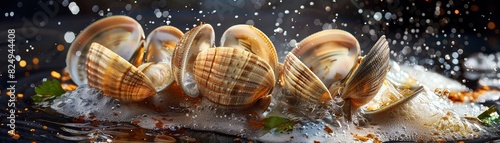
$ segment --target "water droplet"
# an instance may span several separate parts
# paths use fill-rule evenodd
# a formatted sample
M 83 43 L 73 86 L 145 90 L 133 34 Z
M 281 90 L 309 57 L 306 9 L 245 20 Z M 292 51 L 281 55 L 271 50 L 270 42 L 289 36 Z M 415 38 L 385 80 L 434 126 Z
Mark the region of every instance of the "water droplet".
M 273 32 L 278 33 L 282 33 L 283 31 L 283 29 L 279 27 L 273 30 L 275 31 Z
M 375 15 L 374 13 L 373 17 L 376 21 L 380 21 L 382 18 L 382 14 L 379 12 L 375 12 Z
M 77 15 L 79 13 L 80 9 L 76 3 L 75 2 L 71 2 L 68 7 L 70 11 L 71 11 L 73 15 Z
M 127 4 L 125 7 L 126 10 L 129 11 L 131 10 L 132 6 L 131 4 Z
M 94 12 L 97 12 L 99 9 L 98 5 L 94 5 L 92 8 L 93 13 Z
M 445 57 L 446 60 L 450 60 L 451 59 L 449 54 L 446 54 Z
M 291 47 L 295 47 L 297 43 L 298 42 L 294 39 L 292 39 L 291 41 L 290 39 L 289 46 Z
M 67 43 L 72 43 L 75 38 L 75 34 L 71 31 L 69 31 L 65 33 L 64 38 Z

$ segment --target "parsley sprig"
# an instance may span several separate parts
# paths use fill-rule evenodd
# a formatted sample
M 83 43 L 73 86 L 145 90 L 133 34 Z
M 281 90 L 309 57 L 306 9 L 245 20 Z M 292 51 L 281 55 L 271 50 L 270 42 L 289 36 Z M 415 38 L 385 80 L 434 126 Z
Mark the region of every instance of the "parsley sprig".
M 55 99 L 60 96 L 66 92 L 61 86 L 59 81 L 55 79 L 51 79 L 53 80 L 49 80 L 45 81 L 40 85 L 36 87 L 35 88 L 36 95 L 32 96 L 31 98 L 32 98 L 34 102 L 41 102 L 50 101 Z
M 491 106 L 485 111 L 476 117 L 480 120 L 485 124 L 490 126 L 494 123 L 496 122 L 500 122 L 500 116 L 497 112 L 497 108 L 495 106 Z
M 263 126 L 265 131 L 270 131 L 270 130 L 275 128 L 275 132 L 283 132 L 290 131 L 292 130 L 294 125 L 295 125 L 295 122 L 289 119 L 283 117 L 277 116 L 269 116 L 263 120 L 264 122 Z

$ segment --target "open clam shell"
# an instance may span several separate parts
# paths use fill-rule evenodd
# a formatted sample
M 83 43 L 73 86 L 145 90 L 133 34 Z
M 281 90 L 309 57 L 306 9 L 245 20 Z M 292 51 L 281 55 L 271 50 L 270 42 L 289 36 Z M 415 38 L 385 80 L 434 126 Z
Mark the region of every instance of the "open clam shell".
M 292 96 L 300 97 L 300 99 L 307 101 L 310 103 L 322 103 L 332 98 L 327 88 L 318 77 L 297 58 L 293 53 L 289 53 L 286 57 L 283 67 L 283 87 L 289 91 Z
M 278 58 L 275 47 L 267 36 L 260 30 L 252 25 L 247 25 L 241 24 L 232 26 L 225 31 L 222 36 L 221 41 L 221 47 L 230 47 L 243 49 L 259 56 L 267 62 L 271 66 L 277 77 L 279 70 L 279 65 Z
M 171 26 L 163 26 L 159 27 L 154 30 L 148 35 L 145 43 L 146 47 L 144 59 L 145 62 L 164 62 L 170 65 L 172 60 L 173 52 L 176 45 L 180 39 L 184 34 L 180 30 L 175 27 Z
M 385 80 L 380 90 L 371 101 L 364 105 L 360 109 L 366 114 L 375 114 L 384 112 L 392 109 L 397 106 L 405 103 L 414 97 L 420 94 L 425 88 L 417 82 L 413 77 L 409 76 L 409 74 L 401 70 L 399 66 L 394 60 L 389 63 L 391 69 L 387 72 Z
M 256 55 L 241 49 L 225 47 L 218 47 L 205 50 L 199 53 L 194 64 L 194 77 L 199 89 L 203 96 L 214 102 L 222 105 L 235 106 L 242 106 L 251 105 L 265 95 L 269 94 L 275 83 L 275 77 L 271 66 L 263 59 Z
M 174 77 L 176 81 L 181 87 L 184 92 L 189 96 L 193 97 L 197 97 L 199 94 L 199 90 L 196 83 L 194 79 L 193 70 L 193 65 L 197 55 L 202 51 L 214 47 L 215 35 L 214 31 L 212 26 L 208 24 L 203 24 L 192 29 L 186 33 L 180 40 L 173 52 L 172 67 L 174 73 Z
M 359 65 L 355 70 L 353 69 L 352 73 L 347 77 L 345 82 L 345 87 L 341 93 L 343 98 L 349 100 L 352 111 L 369 102 L 377 93 L 381 87 L 389 69 L 389 63 L 390 57 L 388 43 L 383 35 L 376 43 L 369 52 L 363 59 L 360 59 Z
M 307 37 L 298 44 L 286 57 L 283 66 L 283 71 L 281 77 L 283 87 L 288 90 L 291 94 L 313 103 L 323 103 L 332 98 L 330 92 L 327 87 L 330 87 L 333 83 L 338 83 L 346 77 L 351 69 L 355 64 L 357 59 L 360 54 L 360 49 L 359 44 L 353 35 L 345 31 L 336 29 L 334 30 L 326 30 L 318 32 Z
M 146 74 L 153 83 L 157 91 L 161 91 L 174 82 L 174 77 L 171 66 L 173 56 L 173 52 L 176 45 L 180 39 L 183 35 L 182 31 L 172 26 L 162 26 L 153 30 L 147 37 L 145 44 L 145 48 L 144 61 L 146 63 L 139 66 L 139 70 Z
M 415 97 L 419 94 L 424 90 L 424 87 L 419 85 L 408 87 L 410 88 L 405 88 L 399 89 L 395 87 L 394 86 L 392 82 L 386 81 L 383 85 L 379 91 L 371 101 L 364 105 L 360 108 L 363 113 L 366 114 L 376 114 L 391 110 L 392 109 L 396 107 L 405 103 Z
M 86 75 L 89 80 L 88 81 L 89 86 L 100 89 L 104 94 L 124 101 L 139 101 L 156 94 L 156 92 L 153 83 L 141 72 L 135 67 L 117 54 L 105 47 L 97 43 L 92 43 L 88 52 L 86 63 Z
M 352 67 L 353 68 L 360 53 L 360 47 L 358 42 L 353 35 L 345 31 L 336 29 L 324 30 L 311 35 L 302 40 L 291 52 L 322 81 L 325 86 L 329 88 L 333 83 L 344 79 L 348 74 Z
M 94 42 L 99 43 L 117 54 L 126 60 L 133 62 L 137 66 L 142 60 L 141 50 L 143 50 L 142 44 L 144 37 L 143 29 L 139 23 L 130 17 L 124 16 L 111 16 L 97 21 L 86 27 L 76 38 L 70 47 L 66 58 L 67 70 L 75 83 L 78 85 L 86 84 L 87 82 L 85 66 L 86 56 L 89 50 L 90 45 Z

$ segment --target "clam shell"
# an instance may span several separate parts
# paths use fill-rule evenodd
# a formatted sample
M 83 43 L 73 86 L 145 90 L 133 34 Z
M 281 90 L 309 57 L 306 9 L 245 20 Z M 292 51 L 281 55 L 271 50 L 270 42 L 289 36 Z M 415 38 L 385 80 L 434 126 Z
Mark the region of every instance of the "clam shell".
M 345 83 L 345 87 L 342 92 L 342 97 L 345 99 L 350 99 L 351 105 L 353 107 L 356 109 L 361 106 L 367 103 L 375 96 L 382 85 L 387 73 L 389 69 L 389 63 L 390 57 L 388 43 L 383 35 L 376 43 L 365 57 L 361 60 L 359 65 L 355 71 L 347 78 Z
M 192 29 L 187 32 L 180 40 L 173 52 L 172 67 L 174 73 L 174 77 L 176 81 L 181 87 L 186 94 L 191 97 L 197 97 L 199 94 L 198 86 L 194 80 L 193 69 L 193 64 L 199 52 L 209 48 L 214 47 L 215 34 L 213 29 L 211 25 L 207 24 L 203 24 Z
M 343 79 L 347 76 L 352 67 L 353 68 L 360 53 L 360 47 L 358 42 L 354 36 L 347 32 L 342 30 L 333 29 L 331 30 L 324 30 L 311 35 L 302 40 L 291 52 L 322 81 L 324 85 L 328 87 L 334 83 Z
M 173 52 L 176 45 L 179 40 L 183 35 L 182 31 L 181 31 L 175 27 L 171 26 L 162 26 L 155 29 L 148 35 L 145 43 L 146 47 L 144 61 L 147 62 L 164 62 L 168 64 L 169 66 L 171 65 Z
M 168 86 L 173 83 L 174 80 L 173 75 L 171 68 L 170 63 L 162 62 L 156 63 L 152 62 L 148 62 L 143 64 L 138 67 L 138 70 L 145 74 L 150 81 L 152 82 L 157 92 L 158 92 L 164 89 Z
M 211 48 L 204 51 L 200 52 L 195 61 L 194 66 L 194 77 L 203 96 L 214 102 L 222 105 L 235 106 L 240 106 L 251 105 L 263 96 L 269 94 L 275 83 L 275 77 L 271 66 L 264 60 L 258 56 L 249 52 L 240 49 L 225 47 L 219 47 L 217 48 Z
M 270 64 L 277 77 L 279 72 L 278 61 L 278 57 L 274 46 L 268 37 L 260 30 L 252 25 L 247 25 L 241 24 L 232 26 L 225 31 L 222 36 L 221 41 L 221 47 L 230 47 L 243 49 L 247 51 L 257 55 L 263 59 Z
M 67 70 L 75 83 L 78 85 L 86 84 L 87 82 L 85 66 L 86 56 L 91 43 L 96 42 L 108 48 L 126 60 L 131 61 L 137 65 L 142 61 L 142 55 L 137 55 L 142 53 L 142 42 L 144 38 L 143 30 L 140 24 L 132 18 L 125 16 L 111 16 L 97 21 L 86 27 L 76 38 L 69 48 L 66 60 Z
M 92 43 L 88 52 L 86 64 L 86 73 L 89 86 L 100 89 L 104 94 L 124 101 L 139 101 L 156 94 L 156 92 L 152 82 L 141 72 L 135 67 L 117 54 L 105 47 L 97 43 Z
M 416 86 L 412 86 L 408 88 L 398 89 L 400 88 L 395 88 L 392 82 L 385 81 L 384 83 L 379 91 L 370 102 L 369 102 L 361 107 L 361 111 L 362 110 L 364 114 L 375 114 L 382 113 L 386 111 L 394 110 L 394 108 L 407 102 L 421 93 L 424 89 L 424 87 L 417 84 Z
M 286 57 L 284 62 L 283 69 L 283 87 L 287 89 L 293 97 L 294 96 L 299 97 L 299 99 L 302 99 L 311 103 L 324 103 L 332 98 L 327 88 L 317 76 L 292 53 L 289 53 Z

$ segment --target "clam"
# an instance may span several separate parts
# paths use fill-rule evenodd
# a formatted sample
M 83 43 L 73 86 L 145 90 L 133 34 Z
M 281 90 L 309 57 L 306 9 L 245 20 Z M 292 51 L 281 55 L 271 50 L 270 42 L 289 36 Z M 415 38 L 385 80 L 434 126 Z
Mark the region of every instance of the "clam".
M 270 40 L 263 32 L 251 25 L 245 25 L 241 24 L 232 26 L 225 31 L 222 36 L 220 43 L 222 47 L 232 47 L 242 49 L 250 52 L 257 55 L 263 59 L 271 66 L 273 71 L 275 72 L 275 76 L 277 76 L 279 72 L 279 66 L 278 57 L 274 46 Z
M 282 77 L 283 79 L 283 87 L 291 92 L 290 94 L 311 103 L 323 103 L 333 98 L 328 88 L 329 87 L 338 83 L 346 77 L 351 69 L 353 68 L 360 53 L 360 47 L 355 37 L 346 31 L 338 30 L 323 30 L 307 37 L 298 44 L 285 58 Z
M 283 75 L 283 87 L 288 90 L 290 95 L 294 96 L 299 99 L 299 103 L 316 104 L 324 105 L 327 101 L 331 100 L 333 96 L 340 95 L 344 100 L 344 109 L 348 116 L 357 109 L 371 100 L 381 87 L 389 66 L 389 48 L 383 35 L 366 56 L 360 57 L 360 48 L 358 43 L 354 36 L 345 31 L 339 30 L 324 30 L 309 36 L 300 42 L 287 56 L 284 62 Z
M 356 111 L 359 107 L 366 104 L 372 100 L 381 87 L 389 69 L 390 54 L 389 51 L 388 43 L 385 38 L 385 36 L 381 36 L 366 56 L 359 59 L 358 64 L 351 72 L 343 81 L 343 90 L 341 90 L 341 96 L 346 102 L 344 109 L 351 111 L 346 113 L 349 117 L 352 112 Z
M 192 97 L 196 97 L 202 95 L 211 101 L 220 105 L 238 107 L 249 107 L 271 92 L 276 82 L 276 75 L 275 70 L 278 64 L 276 52 L 272 44 L 267 37 L 259 30 L 252 26 L 246 25 L 236 25 L 231 27 L 223 34 L 221 42 L 222 47 L 213 48 L 214 34 L 213 28 L 208 24 L 204 24 L 194 28 L 186 33 L 181 39 L 174 51 L 173 67 L 175 78 L 186 94 Z
M 195 61 L 194 66 L 194 76 L 201 93 L 210 100 L 221 105 L 236 106 L 244 106 L 251 105 L 256 101 L 270 92 L 275 83 L 274 73 L 270 65 L 264 60 L 256 55 L 244 50 L 225 47 L 220 47 L 216 48 L 211 48 L 204 51 L 200 52 Z
M 109 49 L 121 57 L 137 66 L 142 63 L 142 54 L 144 50 L 142 46 L 144 35 L 143 29 L 139 23 L 130 17 L 124 16 L 111 16 L 97 21 L 86 27 L 76 38 L 70 47 L 66 58 L 67 70 L 75 83 L 78 85 L 82 85 L 88 83 L 85 66 L 86 56 L 88 52 L 90 45 L 94 42 L 98 43 Z
M 104 94 L 125 101 L 139 101 L 151 96 L 155 95 L 157 91 L 163 90 L 173 82 L 173 74 L 171 67 L 172 54 L 176 44 L 184 34 L 178 29 L 171 26 L 162 26 L 157 28 L 151 32 L 146 40 L 146 48 L 143 47 L 144 40 L 144 35 L 141 27 L 134 19 L 124 16 L 111 16 L 98 21 L 90 25 L 79 35 L 71 46 L 67 58 L 67 67 L 74 82 L 79 85 L 85 84 L 102 90 Z
M 424 90 L 423 86 L 419 84 L 416 80 L 400 69 L 398 64 L 393 61 L 389 63 L 390 65 L 390 69 L 386 76 L 382 86 L 379 91 L 374 97 L 371 101 L 361 107 L 361 111 L 365 114 L 376 114 L 391 110 L 393 108 L 406 102 L 416 96 Z
M 156 94 L 156 91 L 152 82 L 141 72 L 135 67 L 117 54 L 105 47 L 97 43 L 92 43 L 86 57 L 87 57 L 85 68 L 89 86 L 98 88 L 98 89 L 102 90 L 103 94 L 109 96 L 126 101 L 139 101 Z
M 171 26 L 162 26 L 155 29 L 148 35 L 145 43 L 146 47 L 144 59 L 145 62 L 163 62 L 169 65 L 170 66 L 171 64 L 173 52 L 176 45 L 176 44 L 179 40 L 184 34 L 180 30 L 175 27 Z
M 173 52 L 176 44 L 183 35 L 183 33 L 178 29 L 172 26 L 162 26 L 155 29 L 148 35 L 145 43 L 146 47 L 144 58 L 144 62 L 147 62 L 139 67 L 140 70 L 145 73 L 155 86 L 157 91 L 160 91 L 164 89 L 168 86 L 173 83 L 174 79 L 171 62 L 172 63 Z
M 193 97 L 197 97 L 199 94 L 199 90 L 196 83 L 194 79 L 193 70 L 193 64 L 195 60 L 198 53 L 206 49 L 213 47 L 214 43 L 215 34 L 212 26 L 208 24 L 203 24 L 192 29 L 185 33 L 185 35 L 181 38 L 179 42 L 176 46 L 173 53 L 172 66 L 173 71 L 175 80 L 177 83 L 188 96 Z

